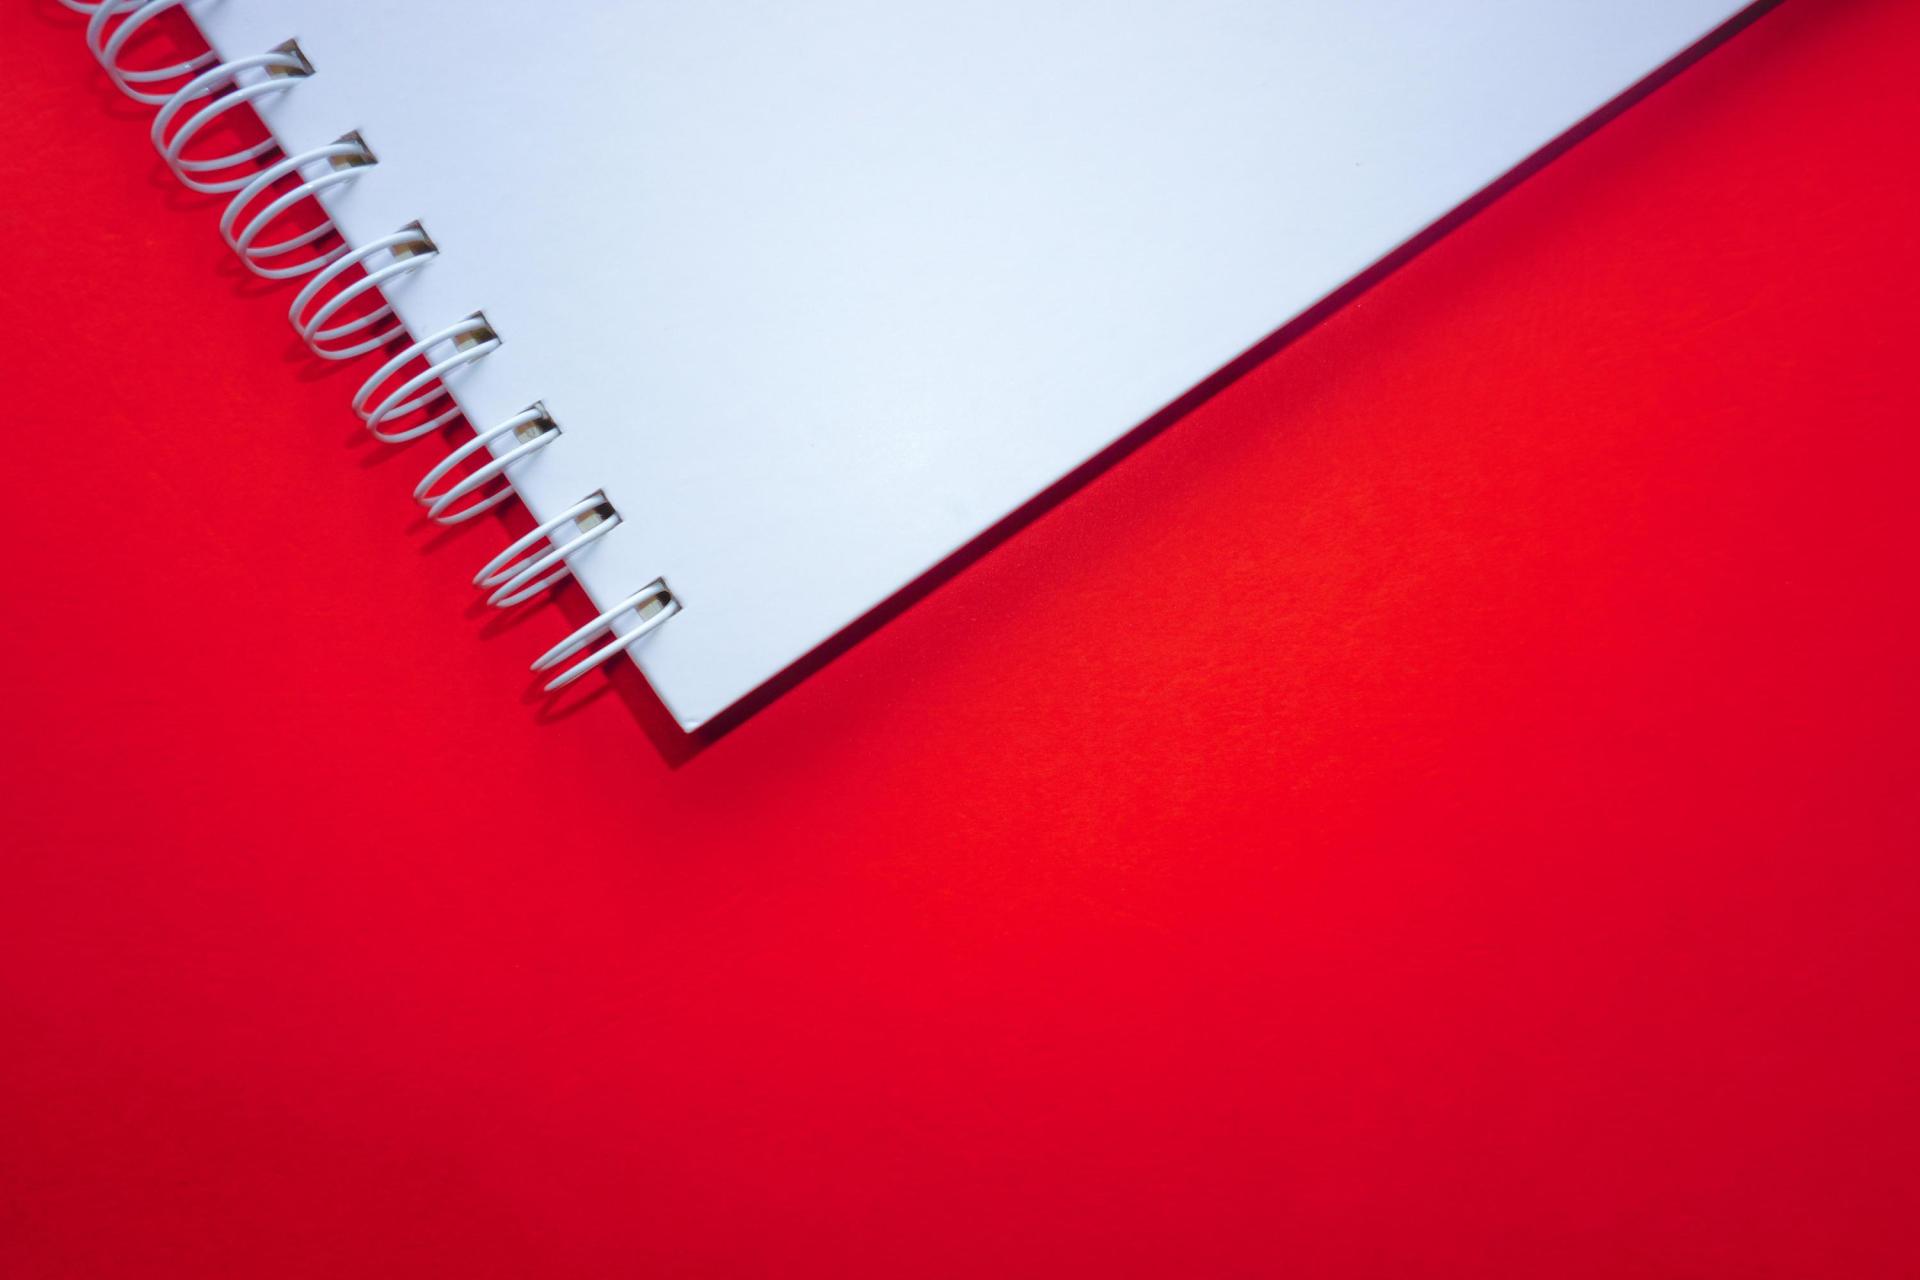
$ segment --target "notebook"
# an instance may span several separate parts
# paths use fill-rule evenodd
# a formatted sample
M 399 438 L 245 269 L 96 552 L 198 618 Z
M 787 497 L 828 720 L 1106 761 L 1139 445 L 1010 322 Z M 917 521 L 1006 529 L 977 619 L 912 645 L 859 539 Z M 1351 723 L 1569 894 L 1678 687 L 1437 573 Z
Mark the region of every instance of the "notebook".
M 377 433 L 422 451 L 421 501 L 445 521 L 516 494 L 534 525 L 475 576 L 489 600 L 509 608 L 573 578 L 598 615 L 540 658 L 556 683 L 630 657 L 683 728 L 707 724 L 1058 480 L 1738 13 L 1731 0 L 973 0 L 716 0 L 710 3 L 384 3 L 349 0 L 63 0 L 89 16 L 85 38 L 121 88 L 155 106 L 154 141 L 177 176 L 222 198 L 220 231 L 253 270 L 287 281 L 290 317 L 317 352 L 366 366 L 351 407 Z M 185 9 L 207 49 L 167 52 L 154 37 Z M 271 137 L 244 142 L 246 113 L 257 112 Z

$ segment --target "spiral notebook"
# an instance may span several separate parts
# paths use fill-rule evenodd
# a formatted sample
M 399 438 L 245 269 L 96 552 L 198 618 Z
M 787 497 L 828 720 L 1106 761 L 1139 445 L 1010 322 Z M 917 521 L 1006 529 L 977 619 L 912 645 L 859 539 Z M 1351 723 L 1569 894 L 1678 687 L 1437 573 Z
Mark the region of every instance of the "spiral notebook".
M 155 105 L 154 142 L 180 179 L 227 200 L 219 228 L 253 270 L 289 281 L 290 317 L 319 354 L 367 363 L 353 408 L 382 439 L 456 442 L 415 495 L 445 521 L 517 494 L 535 525 L 476 575 L 479 587 L 505 608 L 573 577 L 599 614 L 540 658 L 557 683 L 630 656 L 684 728 L 710 721 L 1268 335 L 1737 14 L 1730 0 L 1101 0 L 736 0 L 712 3 L 387 3 L 351 0 L 64 0 L 89 15 L 86 39 L 122 89 Z M 208 50 L 154 63 L 150 37 L 185 8 Z M 271 136 L 241 146 L 232 125 L 257 110 Z

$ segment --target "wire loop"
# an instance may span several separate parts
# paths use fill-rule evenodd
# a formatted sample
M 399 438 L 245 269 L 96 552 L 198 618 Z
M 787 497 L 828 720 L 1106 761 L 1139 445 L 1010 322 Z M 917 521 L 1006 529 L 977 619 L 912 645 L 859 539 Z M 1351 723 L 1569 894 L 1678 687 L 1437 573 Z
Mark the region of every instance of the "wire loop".
M 560 435 L 560 428 L 539 403 L 474 437 L 451 452 L 425 475 L 413 492 L 414 499 L 427 507 L 427 516 L 440 524 L 454 526 L 496 506 L 514 492 L 504 476 L 509 465 L 544 448 Z M 443 492 L 435 494 L 433 488 L 463 462 L 489 448 L 495 440 L 511 433 L 519 442 L 458 481 Z M 459 508 L 454 505 L 479 490 L 498 476 L 503 481 L 493 492 Z
M 228 244 L 253 273 L 272 279 L 289 279 L 320 269 L 345 252 L 344 245 L 312 254 L 289 266 L 261 266 L 261 262 L 310 245 L 335 230 L 330 219 L 325 219 L 316 227 L 264 245 L 256 243 L 261 233 L 290 208 L 326 188 L 353 179 L 377 162 L 363 140 L 353 133 L 336 141 L 284 158 L 257 173 L 234 194 L 220 220 L 220 232 Z M 289 176 L 303 178 L 293 189 L 269 201 L 243 225 L 238 225 L 241 215 L 278 180 Z M 323 161 L 330 167 L 318 177 L 304 178 L 303 167 Z
M 409 344 L 379 368 L 361 386 L 352 399 L 352 407 L 376 438 L 387 443 L 402 443 L 422 436 L 453 420 L 461 411 L 457 403 L 425 423 L 397 431 L 383 430 L 383 424 L 425 406 L 443 395 L 451 396 L 444 385 L 436 387 L 446 374 L 480 359 L 500 346 L 501 341 L 481 312 Z M 430 349 L 445 342 L 455 346 L 455 354 L 429 364 L 426 370 L 404 381 L 376 403 L 374 397 L 381 387 L 413 359 L 424 357 Z
M 608 534 L 622 519 L 603 494 L 596 494 L 578 502 L 514 541 L 476 574 L 472 582 L 481 589 L 494 588 L 487 603 L 503 608 L 525 601 L 572 572 L 566 557 Z M 572 521 L 581 531 L 542 554 L 531 551 L 540 541 Z M 596 516 L 592 524 L 583 524 L 583 517 Z
M 417 222 L 398 232 L 380 238 L 340 256 L 313 276 L 295 297 L 289 309 L 289 321 L 314 354 L 329 360 L 344 360 L 372 351 L 405 332 L 404 325 L 397 321 L 382 332 L 343 347 L 332 344 L 361 333 L 394 315 L 392 306 L 384 301 L 370 313 L 329 328 L 327 322 L 358 298 L 381 287 L 386 281 L 409 273 L 438 256 L 438 249 Z M 387 253 L 392 261 L 366 272 L 362 278 L 347 285 L 308 315 L 304 314 L 323 290 L 347 271 L 357 266 L 364 268 L 367 260 L 378 253 Z
M 174 177 L 190 188 L 207 194 L 234 191 L 247 184 L 254 175 L 250 172 L 222 179 L 208 180 L 194 175 L 220 172 L 278 151 L 278 142 L 271 138 L 216 157 L 187 158 L 183 153 L 189 141 L 227 112 L 264 95 L 284 90 L 312 73 L 306 60 L 290 43 L 288 48 L 220 63 L 190 80 L 167 98 L 150 126 L 150 138 Z M 169 135 L 173 122 L 190 103 L 209 98 Z M 262 69 L 266 74 L 256 82 L 240 83 L 239 74 Z M 233 86 L 222 93 L 215 90 L 223 83 Z
M 572 633 L 532 663 L 530 669 L 537 673 L 550 670 L 585 649 L 603 631 L 612 637 L 608 642 L 568 668 L 544 686 L 544 692 L 556 692 L 622 653 L 677 614 L 683 607 L 662 578 L 618 603 Z M 637 625 L 624 632 L 619 631 L 615 621 L 629 612 L 635 613 Z M 650 615 L 645 612 L 646 607 L 657 600 L 661 607 Z
M 106 0 L 91 7 L 86 33 L 87 45 L 117 88 L 133 99 L 150 104 L 164 103 L 172 92 L 154 92 L 137 87 L 193 74 L 217 61 L 217 55 L 208 50 L 188 60 L 163 67 L 132 69 L 120 66 L 120 56 L 129 40 L 150 21 L 164 11 L 184 5 L 185 0 Z M 127 14 L 110 36 L 105 33 L 112 17 L 123 13 Z

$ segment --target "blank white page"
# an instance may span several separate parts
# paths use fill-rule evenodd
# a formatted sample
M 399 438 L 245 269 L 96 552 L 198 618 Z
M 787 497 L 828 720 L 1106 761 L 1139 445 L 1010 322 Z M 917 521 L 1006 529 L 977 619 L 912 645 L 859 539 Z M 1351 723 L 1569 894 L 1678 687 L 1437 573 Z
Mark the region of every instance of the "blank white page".
M 1734 14 L 1733 0 L 774 0 L 377 4 L 370 0 L 200 0 L 193 13 L 224 57 L 299 39 L 317 74 L 266 103 L 267 119 L 290 152 L 360 130 L 380 164 L 326 196 L 336 221 L 355 244 L 421 219 L 442 256 L 392 290 L 397 311 L 421 335 L 483 308 L 504 345 L 454 380 L 455 396 L 478 427 L 544 400 L 565 435 L 514 472 L 516 488 L 542 519 L 603 488 L 625 523 L 575 558 L 575 574 L 602 608 L 663 576 L 685 607 L 633 653 L 683 727 L 705 722 Z

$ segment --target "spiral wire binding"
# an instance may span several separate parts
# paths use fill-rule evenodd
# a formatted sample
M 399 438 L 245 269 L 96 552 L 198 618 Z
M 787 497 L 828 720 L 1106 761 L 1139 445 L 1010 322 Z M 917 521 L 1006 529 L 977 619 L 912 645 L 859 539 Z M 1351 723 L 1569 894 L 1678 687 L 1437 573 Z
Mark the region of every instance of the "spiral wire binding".
M 157 93 L 137 86 L 164 82 L 195 73 L 216 59 L 211 50 L 185 62 L 157 68 L 131 69 L 121 65 L 120 56 L 133 36 L 163 11 L 183 6 L 185 0 L 106 0 L 92 7 L 86 34 L 88 46 L 116 86 L 129 97 L 148 104 L 163 104 L 172 94 L 164 92 Z M 105 34 L 107 26 L 113 16 L 126 15 L 110 35 Z
M 378 162 L 356 132 L 332 142 L 284 158 L 266 167 L 235 192 L 220 220 L 221 234 L 250 270 L 269 279 L 287 279 L 317 271 L 345 253 L 344 245 L 310 254 L 291 265 L 261 265 L 265 261 L 304 248 L 336 231 L 329 219 L 308 230 L 265 245 L 255 243 L 261 234 L 287 211 L 325 188 L 355 179 Z M 282 178 L 300 178 L 293 188 L 266 202 L 241 226 L 239 218 Z M 328 168 L 316 177 L 306 177 L 304 169 L 323 162 Z
M 222 60 L 211 50 L 166 66 L 125 66 L 124 55 L 138 33 L 166 10 L 185 7 L 188 0 L 58 0 L 65 8 L 86 16 L 85 43 L 115 85 L 130 98 L 159 107 L 148 132 L 166 169 L 191 191 L 230 196 L 218 224 L 222 237 L 249 271 L 280 281 L 308 276 L 287 311 L 294 330 L 317 358 L 346 361 L 411 337 L 384 294 L 388 285 L 437 259 L 441 251 L 418 221 L 358 247 L 320 244 L 338 230 L 331 220 L 262 241 L 283 216 L 327 189 L 360 177 L 379 162 L 359 132 L 289 156 L 272 137 L 217 155 L 191 154 L 193 141 L 235 109 L 294 87 L 317 72 L 293 39 L 262 53 Z M 379 441 L 403 444 L 465 418 L 445 379 L 498 349 L 502 340 L 482 312 L 478 312 L 402 346 L 361 384 L 350 405 Z M 437 524 L 456 525 L 494 508 L 514 493 L 511 471 L 564 435 L 544 403 L 539 402 L 466 440 L 426 473 L 411 495 Z M 618 510 L 604 491 L 591 494 L 517 538 L 484 565 L 472 580 L 495 608 L 523 604 L 572 574 L 572 558 L 623 524 Z M 564 667 L 544 688 L 555 693 L 634 646 L 685 608 L 663 578 L 657 578 L 571 633 L 530 665 L 537 674 Z M 442 400 L 450 406 L 410 426 L 393 424 Z M 425 361 L 421 371 L 401 376 L 416 361 Z M 358 302 L 367 309 L 340 320 Z
M 269 139 L 218 157 L 187 158 L 183 152 L 193 138 L 231 109 L 270 93 L 281 92 L 313 72 L 295 43 L 290 41 L 282 49 L 220 63 L 182 85 L 161 107 L 150 128 L 150 138 L 176 179 L 193 190 L 208 194 L 238 190 L 254 177 L 251 172 L 209 182 L 198 175 L 233 169 L 278 150 L 277 141 Z M 182 110 L 199 99 L 210 98 L 174 130 L 172 125 Z M 263 78 L 242 84 L 239 75 L 257 70 Z M 215 92 L 222 85 L 231 86 L 223 92 Z
M 387 430 L 384 425 L 448 396 L 444 381 L 445 375 L 485 357 L 502 344 L 482 313 L 477 313 L 407 345 L 367 378 L 352 399 L 352 406 L 376 439 L 386 443 L 405 443 L 435 430 L 462 415 L 457 404 L 425 422 L 399 430 Z M 373 396 L 396 374 L 417 358 L 426 359 L 429 352 L 440 346 L 452 346 L 453 354 L 429 363 L 425 370 L 404 380 L 376 402 Z
M 658 580 L 599 615 L 564 639 L 531 665 L 536 673 L 550 670 L 587 647 L 597 636 L 605 634 L 611 637 L 607 643 L 572 665 L 544 686 L 545 692 L 556 692 L 630 648 L 681 610 L 682 604 L 668 589 L 664 580 Z M 616 620 L 631 612 L 640 620 L 637 626 L 623 633 L 617 630 Z
M 601 492 L 583 499 L 517 539 L 485 565 L 472 579 L 477 589 L 493 588 L 488 604 L 504 608 L 525 601 L 572 572 L 565 557 L 606 535 L 621 523 L 621 517 Z M 564 542 L 553 544 L 551 536 L 570 523 L 576 531 Z M 543 538 L 548 540 L 551 548 L 543 552 L 534 550 Z
M 477 435 L 451 452 L 425 475 L 413 492 L 414 499 L 426 507 L 428 517 L 446 526 L 464 522 L 493 507 L 512 494 L 510 483 L 504 483 L 506 469 L 515 461 L 548 446 L 561 432 L 542 404 L 537 404 Z M 465 462 L 510 432 L 517 443 L 506 452 L 499 454 L 440 493 L 433 493 L 435 486 Z M 497 476 L 504 481 L 489 494 L 463 506 L 454 505 L 491 482 Z
M 343 360 L 375 350 L 407 332 L 399 321 L 379 333 L 344 347 L 328 345 L 358 334 L 394 315 L 391 305 L 382 301 L 372 312 L 330 328 L 326 322 L 365 294 L 378 290 L 386 281 L 411 272 L 438 256 L 438 249 L 417 222 L 395 233 L 378 239 L 345 254 L 315 274 L 299 292 L 288 310 L 291 324 L 315 355 L 328 360 Z M 307 309 L 340 275 L 357 266 L 364 271 L 362 278 L 338 290 L 332 297 L 308 314 Z M 368 260 L 383 253 L 391 260 L 380 267 L 368 268 Z

